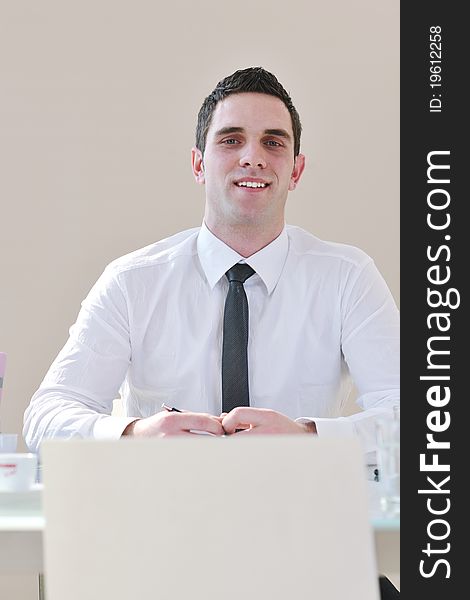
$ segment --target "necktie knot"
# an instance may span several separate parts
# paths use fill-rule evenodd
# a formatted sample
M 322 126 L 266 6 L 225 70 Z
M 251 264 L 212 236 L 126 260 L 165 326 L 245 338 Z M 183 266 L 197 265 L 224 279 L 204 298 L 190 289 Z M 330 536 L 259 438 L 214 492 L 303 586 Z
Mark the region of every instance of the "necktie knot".
M 229 282 L 237 281 L 243 284 L 248 278 L 252 276 L 255 272 L 248 264 L 244 263 L 238 263 L 226 272 L 226 276 Z

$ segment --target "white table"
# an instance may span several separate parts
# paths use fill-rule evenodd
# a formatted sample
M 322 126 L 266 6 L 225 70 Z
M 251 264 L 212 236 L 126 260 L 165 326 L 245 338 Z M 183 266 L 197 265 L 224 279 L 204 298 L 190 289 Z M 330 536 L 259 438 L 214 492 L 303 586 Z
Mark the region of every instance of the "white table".
M 43 573 L 43 560 L 42 537 L 45 526 L 45 520 L 42 513 L 40 499 L 40 487 L 39 485 L 34 498 L 26 499 L 15 504 L 10 502 L 6 507 L 0 500 L 0 572 L 9 573 Z M 399 518 L 390 518 L 383 514 L 380 508 L 379 493 L 379 487 L 375 482 L 369 481 L 368 486 L 371 511 L 371 525 L 373 529 L 376 548 L 378 572 L 385 574 L 399 574 L 400 569 L 399 562 L 400 525 Z
M 5 572 L 41 572 L 43 567 L 42 552 L 42 535 L 45 524 L 41 506 L 42 485 L 36 484 L 30 492 L 24 493 L 0 492 L 0 571 Z

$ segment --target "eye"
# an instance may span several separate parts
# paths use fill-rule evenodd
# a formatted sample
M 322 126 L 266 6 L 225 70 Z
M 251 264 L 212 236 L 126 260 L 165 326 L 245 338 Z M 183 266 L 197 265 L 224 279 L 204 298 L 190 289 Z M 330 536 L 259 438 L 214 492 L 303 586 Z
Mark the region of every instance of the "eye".
M 267 140 L 266 143 L 266 145 L 273 147 L 278 147 L 282 146 L 282 144 L 275 140 Z
M 239 141 L 234 138 L 230 138 L 222 140 L 222 144 L 230 145 L 234 145 L 239 143 Z

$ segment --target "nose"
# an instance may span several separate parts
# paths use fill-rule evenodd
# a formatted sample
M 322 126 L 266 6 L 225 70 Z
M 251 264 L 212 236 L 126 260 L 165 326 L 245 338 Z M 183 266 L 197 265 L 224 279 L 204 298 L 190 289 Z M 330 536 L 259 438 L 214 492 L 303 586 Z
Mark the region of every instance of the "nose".
M 240 166 L 245 167 L 249 167 L 266 168 L 266 161 L 263 154 L 262 149 L 257 145 L 251 144 L 247 144 L 244 148 L 239 162 Z

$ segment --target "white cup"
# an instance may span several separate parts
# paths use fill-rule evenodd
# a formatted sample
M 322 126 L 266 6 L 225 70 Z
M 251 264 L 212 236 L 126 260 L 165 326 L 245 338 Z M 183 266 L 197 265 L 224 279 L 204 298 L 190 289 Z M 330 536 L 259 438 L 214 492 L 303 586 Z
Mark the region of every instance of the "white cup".
M 0 433 L 0 453 L 12 453 L 16 452 L 17 448 L 18 438 L 18 434 L 14 433 L 9 434 L 5 433 Z
M 36 481 L 37 465 L 37 455 L 30 453 L 0 453 L 0 491 L 26 491 L 30 489 Z

